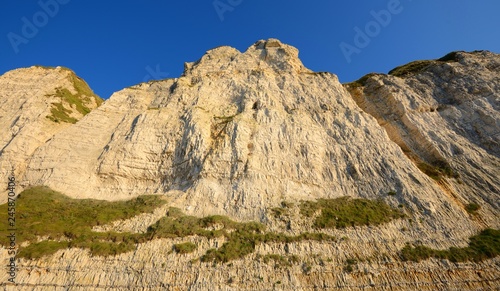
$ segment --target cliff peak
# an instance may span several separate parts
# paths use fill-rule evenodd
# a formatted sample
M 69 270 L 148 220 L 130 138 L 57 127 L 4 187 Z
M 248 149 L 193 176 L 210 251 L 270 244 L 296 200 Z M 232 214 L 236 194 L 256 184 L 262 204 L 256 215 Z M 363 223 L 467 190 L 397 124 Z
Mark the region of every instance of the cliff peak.
M 199 60 L 195 62 L 185 64 L 185 68 L 184 75 L 203 75 L 208 73 L 255 70 L 270 70 L 279 73 L 287 72 L 290 73 L 309 72 L 310 70 L 306 69 L 299 58 L 299 51 L 294 47 L 280 42 L 279 40 L 271 38 L 267 40 L 259 40 L 251 46 L 243 53 L 234 48 L 227 46 L 218 47 L 210 50 Z

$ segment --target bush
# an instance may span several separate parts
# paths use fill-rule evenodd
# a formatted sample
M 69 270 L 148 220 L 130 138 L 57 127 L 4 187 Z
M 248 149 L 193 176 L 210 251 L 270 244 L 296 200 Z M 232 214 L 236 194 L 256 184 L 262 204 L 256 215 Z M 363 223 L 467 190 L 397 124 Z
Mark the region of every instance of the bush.
M 487 259 L 496 257 L 500 252 L 500 230 L 486 229 L 480 233 L 470 238 L 469 246 L 464 248 L 458 248 L 452 247 L 447 250 L 435 250 L 425 246 L 416 246 L 406 245 L 401 251 L 401 258 L 405 261 L 419 261 L 427 259 L 431 257 L 446 259 L 455 262 L 473 261 L 478 262 Z
M 450 177 L 457 178 L 459 177 L 458 173 L 454 172 L 448 164 L 444 161 L 438 161 L 433 163 L 433 165 L 423 162 L 418 163 L 417 166 L 421 171 L 433 179 L 437 181 L 441 180 L 444 177 Z
M 399 77 L 406 77 L 421 73 L 421 72 L 425 71 L 428 67 L 437 63 L 436 61 L 430 60 L 425 60 L 421 61 L 414 61 L 404 65 L 396 67 L 387 74 Z
M 93 227 L 121 219 L 127 219 L 142 213 L 152 211 L 165 203 L 159 196 L 141 196 L 131 200 L 112 202 L 89 199 L 72 199 L 47 187 L 35 187 L 23 191 L 16 200 L 17 224 L 16 238 L 18 244 L 28 241 L 32 243 L 24 250 L 21 246 L 18 257 L 35 258 L 45 254 L 51 254 L 59 249 L 69 247 L 76 247 L 89 248 L 93 254 L 102 255 L 110 254 L 111 255 L 131 250 L 136 242 L 143 240 L 139 234 L 107 232 L 100 233 L 91 231 Z M 7 220 L 7 204 L 2 204 L 0 208 L 0 219 Z M 0 244 L 7 245 L 6 235 L 1 230 Z M 48 236 L 50 240 L 36 243 L 38 236 Z M 60 242 L 54 241 L 63 238 L 68 242 Z
M 343 228 L 352 226 L 371 225 L 377 225 L 391 221 L 391 220 L 404 217 L 404 214 L 400 211 L 392 208 L 386 204 L 381 200 L 374 201 L 366 199 L 352 199 L 348 197 L 343 197 L 335 199 L 320 199 L 315 202 L 310 201 L 304 202 L 300 205 L 300 210 L 301 214 L 307 217 L 312 217 L 316 212 L 320 211 L 320 213 L 313 222 L 313 226 L 317 228 Z
M 181 254 L 185 254 L 193 252 L 197 248 L 196 244 L 195 244 L 191 242 L 184 242 L 186 243 L 174 244 L 173 248 L 175 252 Z
M 474 214 L 476 214 L 479 209 L 481 208 L 480 205 L 479 205 L 475 203 L 470 203 L 465 206 L 465 210 L 469 213 Z

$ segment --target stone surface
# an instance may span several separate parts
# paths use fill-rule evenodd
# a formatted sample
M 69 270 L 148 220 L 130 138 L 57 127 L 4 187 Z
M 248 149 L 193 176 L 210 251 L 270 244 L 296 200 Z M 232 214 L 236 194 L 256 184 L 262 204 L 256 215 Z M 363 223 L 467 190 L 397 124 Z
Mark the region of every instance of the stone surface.
M 48 118 L 55 103 L 61 103 L 70 116 L 76 119 L 81 119 L 83 115 L 66 102 L 61 102 L 61 98 L 56 96 L 57 89 L 64 88 L 72 93 L 76 93 L 73 79 L 78 78 L 73 71 L 61 67 L 53 68 L 34 66 L 33 67 L 14 70 L 6 73 L 0 77 L 0 127 L 2 131 L 0 138 L 0 175 L 6 178 L 13 168 L 16 177 L 21 177 L 25 172 L 29 159 L 38 148 L 49 141 L 55 134 L 70 126 L 70 123 L 53 121 Z M 96 108 L 100 98 L 95 96 L 84 96 L 90 98 L 90 102 L 82 102 L 90 109 Z M 1 189 L 6 189 L 6 179 L 1 179 L 0 184 Z M 0 200 L 3 204 L 7 200 L 3 195 Z
M 277 269 L 256 259 L 255 254 L 221 267 L 189 261 L 220 242 L 192 237 L 200 245 L 196 254 L 184 255 L 168 254 L 174 240 L 157 240 L 140 245 L 137 251 L 110 259 L 94 258 L 83 250 L 65 250 L 45 259 L 22 262 L 18 281 L 27 289 L 37 286 L 64 288 L 68 285 L 85 290 L 91 287 L 104 289 L 131 286 L 150 289 L 177 288 L 237 290 L 338 288 L 359 289 L 372 286 L 382 289 L 486 289 L 498 285 L 498 259 L 479 263 L 452 264 L 446 261 L 431 260 L 419 263 L 402 263 L 396 253 L 409 241 L 418 241 L 435 248 L 466 246 L 468 237 L 487 227 L 498 228 L 500 180 L 499 139 L 500 55 L 488 52 L 458 53 L 452 61 L 435 62 L 424 70 L 409 76 L 373 75 L 359 83 L 343 86 L 334 74 L 313 72 L 305 68 L 298 57 L 298 50 L 275 39 L 254 43 L 244 54 L 229 46 L 209 50 L 198 62 L 186 63 L 184 74 L 178 78 L 139 84 L 118 92 L 73 125 L 52 123 L 44 118 L 49 104 L 36 99 L 55 87 L 49 73 L 37 68 L 21 77 L 14 71 L 0 77 L 0 82 L 26 84 L 24 94 L 1 86 L 3 128 L 16 132 L 16 116 L 29 116 L 30 129 L 24 135 L 2 134 L 0 146 L 11 150 L 0 153 L 3 174 L 13 166 L 21 188 L 43 184 L 75 198 L 126 199 L 143 194 L 163 194 L 175 206 L 192 215 L 224 214 L 241 221 L 254 220 L 266 223 L 271 230 L 283 231 L 286 225 L 270 216 L 268 209 L 281 203 L 346 196 L 381 199 L 394 207 L 402 207 L 409 217 L 377 228 L 353 228 L 331 233 L 349 240 L 337 243 L 301 243 L 259 246 L 257 254 L 283 253 L 285 249 L 301 257 L 302 263 L 289 269 Z M 144 231 L 148 224 L 162 216 L 166 209 L 159 209 L 156 213 L 106 226 L 100 230 Z M 434 180 L 419 169 L 420 162 L 451 169 L 451 175 Z M 346 258 L 373 258 L 359 265 L 354 273 L 343 272 Z M 464 208 L 469 203 L 481 205 L 478 215 L 470 215 Z M 291 234 L 305 231 L 308 227 L 291 221 Z M 21 110 L 18 95 L 37 104 Z M 31 118 L 38 111 L 38 119 Z

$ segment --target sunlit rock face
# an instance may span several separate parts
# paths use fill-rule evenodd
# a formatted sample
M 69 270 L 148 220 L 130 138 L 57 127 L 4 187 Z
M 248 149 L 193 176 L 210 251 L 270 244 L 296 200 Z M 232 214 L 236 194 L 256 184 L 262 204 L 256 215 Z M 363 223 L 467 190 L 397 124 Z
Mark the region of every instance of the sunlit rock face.
M 293 253 L 307 259 L 313 253 L 330 258 L 321 265 L 317 259 L 311 259 L 314 267 L 306 273 L 301 266 L 278 270 L 254 261 L 254 255 L 234 263 L 232 268 L 215 269 L 201 263 L 187 264 L 196 254 L 176 257 L 158 249 L 167 249 L 173 241 L 161 240 L 145 243 L 133 254 L 124 254 L 111 260 L 90 257 L 85 251 L 73 250 L 63 253 L 59 270 L 53 270 L 56 259 L 24 262 L 23 271 L 38 265 L 52 270 L 50 274 L 38 275 L 22 273 L 25 279 L 60 286 L 69 275 L 79 278 L 88 272 L 98 274 L 81 286 L 112 285 L 158 288 L 165 286 L 189 287 L 202 290 L 207 287 L 261 289 L 281 281 L 277 288 L 294 289 L 373 286 L 412 289 L 419 287 L 462 289 L 488 288 L 499 275 L 496 258 L 481 264 L 469 263 L 459 266 L 437 260 L 418 263 L 402 263 L 396 254 L 408 242 L 418 241 L 435 248 L 467 246 L 468 238 L 482 229 L 499 227 L 500 155 L 500 55 L 488 52 L 454 53 L 442 59 L 400 68 L 389 75 L 375 74 L 342 86 L 334 74 L 313 72 L 305 67 L 298 57 L 298 50 L 275 39 L 257 41 L 243 53 L 226 46 L 210 50 L 198 61 L 186 64 L 182 77 L 139 84 L 115 93 L 101 105 L 96 99 L 85 98 L 89 113 L 83 116 L 74 105 L 66 106 L 75 122 L 56 121 L 49 117 L 56 102 L 56 89 L 74 87 L 64 76 L 66 70 L 34 68 L 11 71 L 0 77 L 1 117 L 2 128 L 0 162 L 4 174 L 14 169 L 20 189 L 37 185 L 45 185 L 75 198 L 126 199 L 145 194 L 161 194 L 169 199 L 169 203 L 192 215 L 224 214 L 239 220 L 258 220 L 278 232 L 284 225 L 269 215 L 269 208 L 288 202 L 347 196 L 382 200 L 394 207 L 404 209 L 408 218 L 377 227 L 362 227 L 333 231 L 333 235 L 350 238 L 336 244 L 305 242 L 286 245 L 262 245 L 258 253 Z M 356 278 L 343 270 L 344 260 L 353 257 L 374 258 L 360 263 Z M 138 231 L 146 226 L 137 219 L 116 224 L 119 230 Z M 138 280 L 137 274 L 126 273 L 127 263 L 144 269 L 150 279 Z M 199 252 L 222 243 L 201 238 Z M 297 233 L 307 230 L 300 224 L 288 223 L 288 232 Z M 481 206 L 478 214 L 470 214 L 465 209 L 472 202 Z M 155 259 L 157 252 L 164 255 L 166 264 L 161 269 Z M 437 272 L 444 277 L 440 283 L 428 277 Z M 64 268 L 77 270 L 64 275 Z

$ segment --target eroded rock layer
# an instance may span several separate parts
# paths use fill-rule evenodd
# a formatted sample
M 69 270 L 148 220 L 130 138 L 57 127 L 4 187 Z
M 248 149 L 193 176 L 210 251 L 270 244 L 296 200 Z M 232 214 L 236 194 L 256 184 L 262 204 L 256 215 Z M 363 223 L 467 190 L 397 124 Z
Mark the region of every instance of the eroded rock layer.
M 168 253 L 175 240 L 160 239 L 139 245 L 137 251 L 106 259 L 91 256 L 84 250 L 71 249 L 40 260 L 21 260 L 18 281 L 21 287 L 96 288 L 194 289 L 323 289 L 375 287 L 381 289 L 489 289 L 499 285 L 498 258 L 476 263 L 456 263 L 433 259 L 418 263 L 401 262 L 398 253 L 406 243 L 418 241 L 433 248 L 464 247 L 471 236 L 486 228 L 499 228 L 500 158 L 500 55 L 488 52 L 454 53 L 438 60 L 420 62 L 400 67 L 389 75 L 373 74 L 343 86 L 334 74 L 312 72 L 301 64 L 297 49 L 273 39 L 255 42 L 244 54 L 231 47 L 221 47 L 208 51 L 198 62 L 186 63 L 184 74 L 178 78 L 139 84 L 115 93 L 101 105 L 99 100 L 81 93 L 83 103 L 61 102 L 62 110 L 55 99 L 66 89 L 76 96 L 80 91 L 62 76 L 68 71 L 61 69 L 32 68 L 10 72 L 0 77 L 1 123 L 6 130 L 0 138 L 0 163 L 5 176 L 13 168 L 21 189 L 42 184 L 72 197 L 112 200 L 128 199 L 143 194 L 161 194 L 187 214 L 198 216 L 220 214 L 242 221 L 253 220 L 265 223 L 270 229 L 295 234 L 312 229 L 296 220 L 276 219 L 268 209 L 290 202 L 347 196 L 382 200 L 393 207 L 403 209 L 407 217 L 382 226 L 358 227 L 332 231 L 332 236 L 349 238 L 335 243 L 311 242 L 259 246 L 256 253 L 227 265 L 218 266 L 191 261 L 208 249 L 223 242 L 193 237 L 200 246 L 195 254 L 179 255 Z M 298 255 L 300 263 L 281 268 L 258 258 L 267 254 Z M 140 219 L 115 223 L 116 230 L 139 231 Z M 353 257 L 361 259 L 352 270 L 346 271 L 346 262 Z M 471 214 L 466 207 L 477 204 L 478 210 Z M 150 222 L 161 217 L 158 211 L 157 217 L 146 217 Z M 80 104 L 89 109 L 82 114 Z

